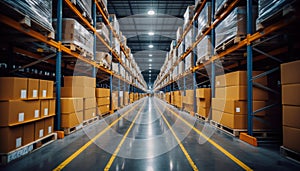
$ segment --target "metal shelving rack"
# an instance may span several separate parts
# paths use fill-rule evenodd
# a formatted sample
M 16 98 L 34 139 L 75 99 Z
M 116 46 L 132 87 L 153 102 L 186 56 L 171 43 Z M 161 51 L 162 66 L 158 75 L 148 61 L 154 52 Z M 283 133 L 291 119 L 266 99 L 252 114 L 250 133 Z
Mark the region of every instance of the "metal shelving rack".
M 60 100 L 61 94 L 60 90 L 61 88 L 62 68 L 72 71 L 76 70 L 73 66 L 67 65 L 62 63 L 63 59 L 63 53 L 71 56 L 83 62 L 92 66 L 92 76 L 103 79 L 107 79 L 107 74 L 110 79 L 110 84 L 112 84 L 112 78 L 114 77 L 118 79 L 118 90 L 121 90 L 120 85 L 120 81 L 124 82 L 124 91 L 125 89 L 125 85 L 132 87 L 139 90 L 139 92 L 146 92 L 146 83 L 135 77 L 131 71 L 121 60 L 120 55 L 115 52 L 96 31 L 96 21 L 97 11 L 104 19 L 105 24 L 109 26 L 109 28 L 114 36 L 117 36 L 120 43 L 121 50 L 126 56 L 126 58 L 130 59 L 129 55 L 126 52 L 125 46 L 121 42 L 114 29 L 109 21 L 108 14 L 107 10 L 102 3 L 102 1 L 96 0 L 92 1 L 92 24 L 82 15 L 74 4 L 69 0 L 57 0 L 57 5 L 56 10 L 57 14 L 57 32 L 54 40 L 29 27 L 24 29 L 23 25 L 17 21 L 3 14 L 0 14 L 0 22 L 11 28 L 51 47 L 56 49 L 56 59 L 49 59 L 55 55 L 44 57 L 26 50 L 17 48 L 13 48 L 13 52 L 22 54 L 38 61 L 30 64 L 27 66 L 35 65 L 43 61 L 47 61 L 48 64 L 56 65 L 55 73 L 56 87 L 56 104 L 55 127 L 56 130 L 60 130 L 60 119 L 61 115 L 60 113 L 61 107 Z M 86 58 L 68 48 L 61 43 L 62 37 L 62 26 L 63 6 L 63 2 L 74 12 L 75 16 L 79 18 L 81 23 L 83 23 L 86 28 L 93 33 L 94 37 L 94 49 L 93 47 L 94 55 L 92 59 Z M 133 77 L 134 83 L 130 82 L 119 75 L 108 69 L 98 64 L 94 61 L 96 53 L 96 38 L 100 40 L 107 48 L 111 52 L 113 59 L 119 63 L 119 67 L 121 64 L 125 69 Z M 139 78 L 143 78 L 139 72 L 138 74 Z M 86 73 L 84 70 L 80 70 L 81 73 Z M 97 75 L 96 69 L 100 69 Z M 137 82 L 142 86 L 139 86 L 135 83 Z M 108 86 L 113 90 L 112 89 L 112 85 Z M 131 88 L 128 88 L 129 93 Z M 128 61 L 132 64 L 131 60 Z
M 215 42 L 215 27 L 237 6 L 240 1 L 238 0 L 233 0 L 223 12 L 215 18 L 215 0 L 211 0 L 212 6 L 212 22 L 209 28 L 199 37 L 195 41 L 190 48 L 185 51 L 172 66 L 170 71 L 161 78 L 155 81 L 155 91 L 163 91 L 165 87 L 173 87 L 176 85 L 176 81 L 183 79 L 183 86 L 182 90 L 186 90 L 185 83 L 185 79 L 187 75 L 192 74 L 195 81 L 197 80 L 197 73 L 205 67 L 210 67 L 210 75 L 211 79 L 210 81 L 212 97 L 213 99 L 215 96 L 215 81 L 216 71 L 218 66 L 215 61 L 224 57 L 245 47 L 246 47 L 246 53 L 247 59 L 239 61 L 239 64 L 236 63 L 225 66 L 225 70 L 229 70 L 240 67 L 242 65 L 247 65 L 247 80 L 248 86 L 247 91 L 248 123 L 247 132 L 251 137 L 253 134 L 253 118 L 257 112 L 269 109 L 276 105 L 272 104 L 256 111 L 252 111 L 253 101 L 253 86 L 254 86 L 273 92 L 273 90 L 253 82 L 254 79 L 260 78 L 279 70 L 279 67 L 272 68 L 268 71 L 254 77 L 252 74 L 254 62 L 262 61 L 270 58 L 279 62 L 283 62 L 273 56 L 287 52 L 289 50 L 284 47 L 279 47 L 278 49 L 272 50 L 267 53 L 259 50 L 255 48 L 256 45 L 262 43 L 260 39 L 267 37 L 263 42 L 271 40 L 274 36 L 268 37 L 268 36 L 279 31 L 295 22 L 299 21 L 299 15 L 297 14 L 291 18 L 286 19 L 275 23 L 268 26 L 259 31 L 253 32 L 252 28 L 253 24 L 252 15 L 252 10 L 253 4 L 252 0 L 247 0 L 247 34 L 246 38 L 235 45 L 218 54 L 214 54 Z M 177 65 L 186 58 L 204 37 L 210 34 L 211 36 L 211 40 L 213 48 L 213 56 L 207 61 L 196 66 L 195 61 L 192 69 L 185 72 L 164 84 L 162 84 L 164 81 L 172 72 Z M 203 0 L 200 6 L 195 13 L 186 30 L 185 30 L 177 44 L 176 49 L 183 42 L 184 38 L 189 30 L 195 23 L 200 13 L 208 0 Z M 194 90 L 200 84 L 208 82 L 210 80 L 206 80 L 203 82 L 198 84 L 194 81 Z M 259 53 L 254 57 L 253 50 Z M 195 111 L 196 102 L 194 98 L 194 113 Z M 202 73 L 200 77 L 209 77 Z M 259 39 L 261 42 L 257 43 Z

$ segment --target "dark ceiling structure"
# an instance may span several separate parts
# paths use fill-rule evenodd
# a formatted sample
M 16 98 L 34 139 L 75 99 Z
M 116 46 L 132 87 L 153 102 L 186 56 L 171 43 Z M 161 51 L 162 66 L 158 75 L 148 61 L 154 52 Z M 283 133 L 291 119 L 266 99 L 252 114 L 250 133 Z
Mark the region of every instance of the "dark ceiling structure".
M 120 24 L 120 29 L 127 38 L 127 44 L 131 49 L 137 63 L 141 69 L 143 75 L 146 82 L 151 86 L 159 73 L 166 57 L 167 51 L 169 53 L 171 41 L 176 39 L 176 32 L 178 27 L 183 25 L 183 16 L 188 5 L 194 5 L 195 1 L 193 0 L 184 1 L 180 0 L 165 0 L 161 1 L 157 0 L 108 0 L 108 10 L 110 14 L 116 14 L 117 17 Z M 153 10 L 156 14 L 152 15 L 148 14 L 149 10 Z M 148 46 L 153 44 L 153 48 Z

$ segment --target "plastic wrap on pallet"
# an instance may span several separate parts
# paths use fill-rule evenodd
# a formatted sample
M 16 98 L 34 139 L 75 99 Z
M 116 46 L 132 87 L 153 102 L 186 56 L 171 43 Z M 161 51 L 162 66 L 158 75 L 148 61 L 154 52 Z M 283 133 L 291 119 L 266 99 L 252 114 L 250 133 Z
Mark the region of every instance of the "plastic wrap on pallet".
M 119 31 L 120 33 L 120 28 L 119 23 L 115 14 L 111 14 L 109 15 L 110 17 L 110 21 L 112 26 L 115 30 L 118 36 L 120 34 Z
M 221 10 L 222 6 L 229 1 L 231 0 L 215 0 L 215 11 L 216 13 Z
M 179 46 L 177 50 L 178 58 L 184 53 L 184 43 L 182 42 Z
M 100 61 L 100 63 L 102 62 L 104 64 L 110 69 L 111 64 L 112 60 L 112 58 L 110 54 L 105 52 L 96 52 L 96 58 L 95 60 L 98 64 Z
M 246 8 L 244 7 L 236 7 L 221 23 L 217 26 L 215 31 L 216 37 L 216 47 L 220 46 L 221 44 L 234 37 L 237 36 L 245 35 L 246 33 Z
M 109 43 L 110 42 L 109 35 L 109 31 L 106 25 L 102 22 L 97 22 L 96 26 L 96 30 L 99 35 L 104 38 L 105 41 Z
M 173 49 L 173 53 L 172 51 L 173 55 L 172 64 L 173 64 L 177 61 L 178 57 L 177 59 L 177 53 L 176 49 Z
M 181 37 L 183 33 L 183 31 L 182 27 L 178 27 L 176 35 L 176 41 L 178 42 Z
M 170 46 L 170 51 L 172 51 L 176 46 L 176 40 L 172 40 Z
M 121 59 L 122 63 L 126 64 L 126 58 L 124 52 L 121 52 Z
M 178 66 L 178 74 L 180 74 L 184 72 L 184 66 L 185 68 L 184 64 L 184 63 L 185 62 L 181 61 Z
M 205 36 L 202 40 L 201 40 L 197 46 L 197 59 L 198 57 L 197 63 L 201 61 L 208 60 L 211 56 L 212 52 L 212 48 L 211 39 L 210 35 Z
M 192 19 L 194 15 L 194 5 L 190 6 L 188 6 L 185 13 L 184 14 L 184 21 L 183 30 L 185 30 L 185 29 L 189 23 Z
M 121 42 L 125 47 L 127 44 L 127 39 L 123 34 L 121 37 Z
M 185 52 L 190 46 L 191 48 L 191 46 L 193 43 L 193 36 L 194 30 L 195 29 L 191 28 L 186 35 L 184 39 L 185 43 Z
M 120 65 L 120 74 L 124 79 L 125 77 L 125 71 L 124 67 Z
M 205 6 L 204 7 L 200 13 L 198 17 L 198 26 L 199 34 L 203 32 L 204 30 L 210 26 L 211 18 L 211 2 L 206 2 Z
M 194 62 L 192 62 L 193 56 L 192 58 L 193 53 L 191 52 L 185 59 L 185 71 L 190 69 L 192 67 L 192 63 Z
M 114 37 L 112 40 L 112 48 L 116 51 L 119 56 L 120 53 L 120 44 L 117 38 Z
M 256 23 L 258 24 L 263 21 L 275 14 L 276 14 L 277 11 L 282 9 L 284 6 L 293 2 L 295 2 L 295 0 L 259 0 L 258 3 L 258 18 Z
M 92 0 L 76 0 L 76 4 L 80 5 L 79 6 L 83 11 L 83 15 L 85 15 L 90 19 L 92 19 L 92 10 L 91 12 L 92 6 Z
M 28 17 L 47 30 L 53 32 L 54 30 L 52 26 L 52 0 L 3 0 L 3 2 L 11 6 L 22 13 L 28 16 Z
M 77 46 L 90 53 L 91 54 L 93 54 L 93 50 L 94 38 L 92 34 L 88 31 L 78 22 L 74 19 L 68 18 L 63 18 L 62 23 L 62 43 L 65 44 L 72 44 Z M 54 18 L 53 23 L 54 28 L 56 28 L 56 18 L 55 20 Z
M 118 65 L 120 64 L 112 62 L 112 71 L 113 71 L 118 74 L 119 73 L 119 69 Z

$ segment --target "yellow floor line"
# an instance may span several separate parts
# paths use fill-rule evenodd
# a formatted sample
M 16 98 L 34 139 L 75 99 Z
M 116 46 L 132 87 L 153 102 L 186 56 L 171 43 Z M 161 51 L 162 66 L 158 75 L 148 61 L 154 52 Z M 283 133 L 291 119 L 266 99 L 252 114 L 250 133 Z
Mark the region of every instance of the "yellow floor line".
M 191 128 L 198 134 L 208 141 L 208 142 L 214 146 L 220 151 L 241 167 L 245 170 L 249 171 L 253 170 L 251 168 L 237 158 L 233 155 L 218 144 L 212 140 L 204 134 L 199 130 L 189 123 L 179 115 L 172 110 L 166 105 L 163 106 L 167 108 L 167 109 L 181 120 Z
M 140 103 L 135 105 L 132 108 L 127 111 L 117 119 L 114 121 L 98 134 L 92 139 L 89 141 L 74 153 L 70 156 L 64 161 L 54 169 L 52 170 L 55 171 L 59 171 L 63 169 L 65 167 L 81 153 L 87 148 L 97 139 L 100 137 L 106 132 L 121 119 L 126 115 L 137 107 Z
M 190 165 L 193 169 L 194 171 L 198 171 L 198 169 L 196 165 L 195 164 L 187 151 L 183 145 L 180 140 L 177 136 L 175 132 L 167 120 L 163 114 L 159 109 L 157 105 L 155 105 L 157 109 L 157 110 L 161 115 L 163 119 L 167 125 L 174 136 L 180 147 L 187 159 Z
M 109 161 L 105 167 L 104 170 L 107 171 L 109 170 L 114 161 L 122 146 L 125 141 L 125 140 L 132 128 L 137 119 L 141 112 L 144 107 L 145 103 L 145 101 L 143 105 L 140 109 L 132 122 L 130 126 L 124 135 L 122 139 L 114 152 L 109 160 Z

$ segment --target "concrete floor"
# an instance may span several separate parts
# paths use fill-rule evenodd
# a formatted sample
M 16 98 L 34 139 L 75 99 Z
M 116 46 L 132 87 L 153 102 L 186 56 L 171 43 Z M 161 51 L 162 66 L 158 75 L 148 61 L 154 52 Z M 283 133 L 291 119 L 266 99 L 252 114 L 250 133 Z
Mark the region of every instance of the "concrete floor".
M 58 167 L 64 170 L 105 170 L 105 168 L 112 170 L 164 171 L 171 170 L 244 170 L 248 169 L 259 170 L 300 170 L 300 165 L 284 158 L 279 155 L 279 147 L 274 145 L 269 147 L 253 147 L 239 140 L 219 131 L 187 114 L 178 110 L 171 106 L 155 98 L 145 98 L 122 109 L 118 112 L 103 119 L 98 121 L 94 124 L 54 142 L 47 146 L 30 154 L 19 160 L 15 161 L 4 167 L 0 167 L 0 170 L 10 170 L 14 171 L 19 170 L 52 170 Z M 199 130 L 207 136 L 200 136 Z M 109 128 L 105 128 L 112 123 L 114 124 Z M 170 112 L 169 108 L 177 112 Z M 195 131 L 195 127 L 199 131 Z M 121 116 L 122 118 L 116 121 Z

